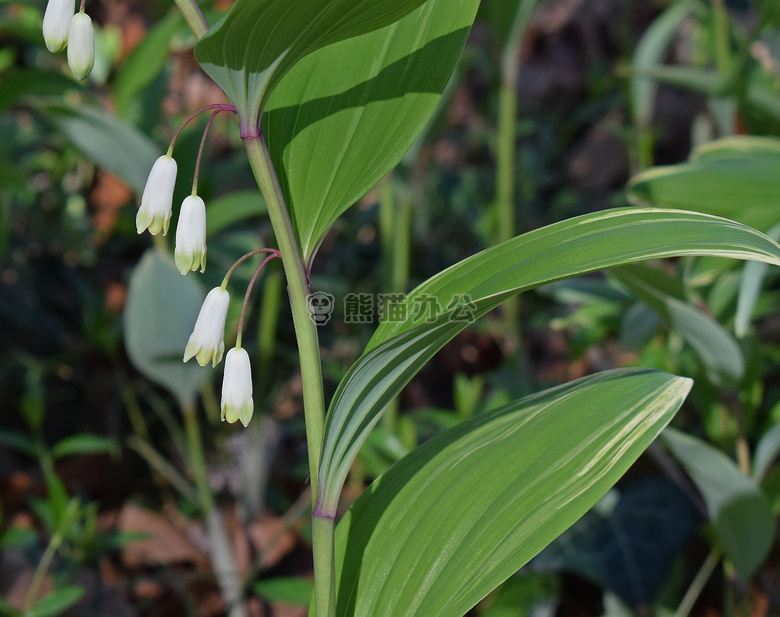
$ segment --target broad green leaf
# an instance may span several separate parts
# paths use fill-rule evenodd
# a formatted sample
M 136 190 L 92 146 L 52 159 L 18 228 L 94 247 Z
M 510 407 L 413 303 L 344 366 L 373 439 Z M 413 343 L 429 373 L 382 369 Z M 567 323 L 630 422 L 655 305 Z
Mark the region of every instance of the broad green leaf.
M 2 88 L 0 88 L 0 114 L 18 102 L 25 96 L 61 96 L 72 90 L 83 91 L 83 86 L 77 81 L 58 72 L 41 70 L 32 68 L 16 68 L 2 75 Z
M 761 564 L 771 548 L 774 537 L 774 520 L 769 504 L 752 479 L 744 475 L 733 462 L 717 449 L 700 440 L 675 430 L 667 429 L 663 436 L 672 453 L 687 471 L 704 499 L 710 519 L 713 523 L 724 551 L 733 563 L 738 574 L 744 580 L 748 580 Z
M 77 603 L 83 596 L 85 592 L 84 588 L 79 586 L 68 586 L 66 587 L 60 587 L 37 602 L 34 606 L 24 613 L 25 617 L 54 617 L 63 613 Z
M 735 319 L 735 333 L 741 338 L 747 334 L 761 291 L 767 271 L 767 265 L 759 262 L 748 262 L 743 269 L 743 273 L 740 282 L 737 309 Z M 780 224 L 772 227 L 766 234 L 775 241 L 780 240 Z
M 729 160 L 743 156 L 773 157 L 780 161 L 780 139 L 768 137 L 744 136 L 730 136 L 704 144 L 696 148 L 691 154 L 691 161 L 706 162 L 722 159 Z
M 710 379 L 717 384 L 740 382 L 744 374 L 745 364 L 742 352 L 735 339 L 712 317 L 697 307 L 685 301 L 682 290 L 674 288 L 680 285 L 678 280 L 659 270 L 638 264 L 612 270 L 611 275 L 626 286 L 635 296 L 661 315 L 667 322 L 696 352 L 707 368 Z
M 116 175 L 123 180 L 139 195 L 143 192 L 149 171 L 160 152 L 157 146 L 141 132 L 99 108 L 85 105 L 73 105 L 65 103 L 53 103 L 37 107 L 56 127 L 60 129 L 77 149 L 89 160 L 96 165 Z
M 305 56 L 325 46 L 381 28 L 398 20 L 421 5 L 426 0 L 296 0 L 295 4 L 287 0 L 237 0 L 227 15 L 195 44 L 195 52 L 198 62 L 206 72 L 223 90 L 237 108 L 243 130 L 257 129 L 260 114 L 271 91 L 288 70 Z M 350 70 L 350 64 L 340 68 L 345 72 Z
M 130 280 L 124 318 L 124 333 L 128 354 L 135 367 L 149 379 L 163 386 L 175 395 L 182 406 L 192 403 L 201 387 L 212 375 L 211 371 L 191 362 L 185 364 L 182 360 L 185 347 L 193 328 L 206 294 L 193 275 L 181 276 L 171 257 L 151 248 L 141 259 Z
M 0 536 L 0 550 L 8 550 L 14 548 L 24 548 L 37 547 L 39 543 L 39 538 L 38 534 L 33 528 L 23 527 L 9 527 Z
M 644 260 L 683 255 L 707 255 L 758 260 L 780 265 L 780 246 L 759 232 L 725 219 L 696 213 L 657 209 L 623 208 L 578 217 L 536 230 L 485 250 L 441 272 L 416 288 L 402 300 L 400 309 L 406 309 L 406 319 L 380 324 L 365 351 L 341 382 L 333 399 L 326 420 L 321 467 L 320 505 L 327 511 L 334 511 L 343 483 L 359 449 L 386 406 L 434 354 L 471 322 L 517 293 L 565 278 Z M 433 305 L 433 314 L 425 314 L 419 309 Z
M 210 236 L 218 233 L 233 224 L 251 217 L 261 216 L 267 213 L 266 205 L 261 193 L 256 190 L 247 190 L 245 191 L 238 191 L 221 196 L 207 202 L 206 207 L 207 231 Z
M 367 489 L 339 524 L 336 534 L 337 614 L 343 617 L 370 615 L 374 617 L 460 617 L 586 512 L 613 485 L 670 420 L 689 391 L 692 381 L 651 370 L 625 369 L 598 374 L 525 398 L 497 411 L 481 414 L 417 448 Z
M 128 114 L 133 98 L 153 81 L 168 61 L 171 41 L 184 22 L 180 12 L 176 11 L 158 22 L 144 37 L 141 41 L 133 50 L 118 72 L 112 90 L 118 115 L 125 118 Z
M 753 477 L 756 482 L 760 483 L 766 475 L 775 460 L 780 454 L 780 424 L 776 424 L 763 435 L 756 448 L 753 459 Z
M 684 208 L 730 218 L 766 231 L 780 220 L 780 146 L 775 147 L 780 141 L 766 139 L 754 140 L 732 138 L 721 142 L 716 142 L 694 152 L 691 162 L 670 166 L 653 168 L 634 177 L 628 187 L 629 199 L 635 203 L 651 204 L 659 207 Z
M 14 607 L 6 601 L 0 597 L 0 616 L 5 617 L 23 617 L 23 613 L 19 610 Z
M 329 46 L 303 59 L 282 80 L 270 100 L 263 120 L 265 134 L 291 213 L 305 260 L 310 258 L 323 236 L 340 214 L 359 199 L 398 163 L 424 128 L 437 106 L 463 48 L 478 5 L 478 0 L 429 0 L 423 6 L 391 26 Z
M 0 444 L 4 447 L 27 455 L 35 459 L 38 455 L 38 451 L 35 443 L 32 438 L 18 431 L 7 429 L 0 429 Z
M 113 455 L 118 455 L 120 451 L 120 447 L 118 443 L 115 439 L 101 435 L 91 434 L 84 433 L 70 436 L 63 439 L 56 444 L 51 450 L 51 454 L 54 459 L 66 456 L 75 455 L 106 453 Z
M 620 323 L 619 341 L 621 345 L 629 349 L 639 350 L 651 340 L 662 323 L 662 319 L 658 313 L 642 302 L 638 302 L 626 309 Z

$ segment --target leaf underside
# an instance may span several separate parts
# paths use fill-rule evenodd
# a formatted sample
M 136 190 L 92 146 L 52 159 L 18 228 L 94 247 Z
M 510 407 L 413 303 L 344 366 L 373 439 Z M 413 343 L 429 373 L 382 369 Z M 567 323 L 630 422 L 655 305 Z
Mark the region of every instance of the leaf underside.
M 196 59 L 208 75 L 218 84 L 237 107 L 243 128 L 253 129 L 257 128 L 261 110 L 274 87 L 285 73 L 296 63 L 311 52 L 333 43 L 381 28 L 394 22 L 420 6 L 424 0 L 281 0 L 237 0 L 227 15 L 195 44 Z

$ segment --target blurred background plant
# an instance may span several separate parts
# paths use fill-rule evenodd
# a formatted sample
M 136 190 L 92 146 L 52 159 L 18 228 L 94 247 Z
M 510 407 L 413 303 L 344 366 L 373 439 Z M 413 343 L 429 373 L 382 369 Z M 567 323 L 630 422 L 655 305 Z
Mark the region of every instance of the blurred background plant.
M 171 1 L 104 1 L 87 4 L 97 28 L 96 64 L 86 84 L 72 80 L 63 55 L 48 54 L 41 35 L 42 2 L 0 2 L 0 382 L 4 402 L 0 427 L 0 615 L 305 615 L 311 590 L 306 458 L 296 349 L 279 266 L 268 266 L 251 307 L 244 344 L 254 356 L 256 414 L 248 430 L 221 424 L 216 394 L 221 374 L 179 361 L 203 297 L 238 257 L 273 238 L 235 125 L 230 117 L 217 118 L 207 145 L 199 186 L 208 208 L 209 266 L 204 275 L 179 276 L 165 239 L 154 244 L 134 231 L 135 208 L 149 170 L 182 119 L 199 107 L 224 100 L 194 62 L 190 33 Z M 331 393 L 379 320 L 377 304 L 360 323 L 346 323 L 344 297 L 349 294 L 403 293 L 428 276 L 489 244 L 567 217 L 629 203 L 674 207 L 727 216 L 780 238 L 780 140 L 750 136 L 780 136 L 780 6 L 774 1 L 484 0 L 465 53 L 432 123 L 398 168 L 339 221 L 320 247 L 312 272 L 313 287 L 336 296 L 335 314 L 321 333 L 326 387 Z M 538 389 L 618 365 L 648 366 L 695 378 L 695 388 L 671 430 L 587 516 L 472 611 L 476 615 L 779 615 L 780 443 L 778 273 L 761 265 L 698 257 L 636 266 L 551 285 L 529 294 L 460 334 L 405 390 L 361 451 L 344 496 L 347 503 L 411 448 L 466 418 Z M 188 192 L 202 123 L 183 132 L 177 147 L 179 203 Z M 203 4 L 212 24 L 231 3 Z M 246 283 L 259 262 L 249 260 L 235 272 Z M 234 297 L 227 320 L 234 334 L 241 302 Z

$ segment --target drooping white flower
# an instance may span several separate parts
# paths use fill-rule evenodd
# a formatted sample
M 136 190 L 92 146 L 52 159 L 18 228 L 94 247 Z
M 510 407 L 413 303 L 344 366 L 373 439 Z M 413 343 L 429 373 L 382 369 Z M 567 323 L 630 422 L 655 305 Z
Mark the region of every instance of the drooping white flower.
M 95 53 L 95 33 L 91 18 L 85 12 L 79 12 L 72 17 L 68 37 L 67 57 L 69 66 L 75 77 L 80 80 L 84 80 L 90 73 L 94 65 Z
M 236 347 L 229 350 L 226 357 L 221 402 L 221 416 L 222 420 L 232 423 L 239 419 L 246 428 L 252 417 L 254 407 L 252 396 L 253 391 L 250 359 L 245 349 Z
M 206 211 L 204 202 L 199 196 L 189 195 L 182 203 L 176 232 L 175 261 L 177 267 L 182 274 L 200 269 L 204 273 L 206 262 Z
M 45 42 L 48 50 L 53 53 L 58 52 L 64 49 L 68 42 L 68 36 L 71 25 L 71 22 L 75 12 L 74 0 L 49 0 L 44 15 L 42 29 Z
M 204 301 L 200 311 L 193 331 L 186 346 L 183 359 L 185 363 L 194 356 L 201 366 L 206 366 L 210 360 L 215 367 L 222 359 L 224 351 L 224 333 L 227 314 L 230 300 L 229 293 L 220 286 L 211 290 Z
M 149 175 L 143 194 L 140 207 L 136 219 L 137 233 L 141 233 L 148 228 L 151 234 L 167 233 L 172 212 L 172 202 L 176 179 L 177 169 L 176 161 L 170 155 L 163 155 L 156 160 Z

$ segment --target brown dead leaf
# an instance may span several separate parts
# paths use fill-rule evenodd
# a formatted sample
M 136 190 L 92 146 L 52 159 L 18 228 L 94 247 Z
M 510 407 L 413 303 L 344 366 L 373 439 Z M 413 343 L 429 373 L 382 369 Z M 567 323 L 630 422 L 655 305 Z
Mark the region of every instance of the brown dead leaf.
M 216 581 L 212 580 L 197 579 L 191 581 L 187 586 L 187 595 L 192 598 L 193 602 L 197 607 L 197 615 L 200 617 L 218 617 L 225 614 L 226 609 L 226 605 Z
M 116 225 L 119 210 L 132 199 L 132 193 L 128 186 L 117 177 L 107 172 L 100 170 L 97 175 L 96 184 L 90 195 L 90 201 L 94 207 L 93 223 L 96 230 L 101 238 L 109 235 Z
M 128 533 L 145 533 L 148 537 L 128 543 L 122 551 L 121 560 L 126 567 L 156 566 L 161 564 L 194 563 L 200 568 L 208 568 L 208 557 L 194 545 L 184 532 L 160 515 L 129 503 L 123 507 L 118 518 L 118 531 Z
M 250 547 L 244 527 L 232 508 L 225 508 L 222 512 L 222 517 L 231 541 L 236 567 L 241 575 L 249 574 L 251 559 Z
M 263 569 L 269 568 L 277 563 L 295 547 L 297 537 L 292 529 L 284 530 L 285 524 L 282 518 L 265 514 L 249 525 L 248 534 L 256 551 L 263 556 L 260 564 Z

